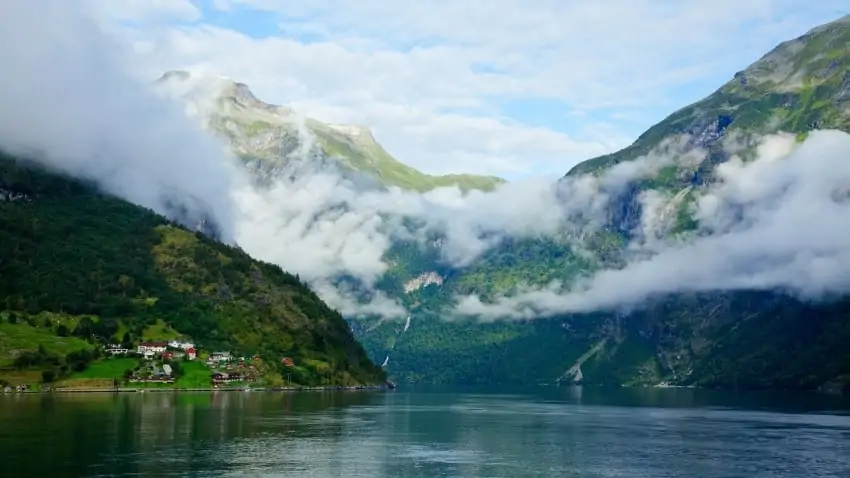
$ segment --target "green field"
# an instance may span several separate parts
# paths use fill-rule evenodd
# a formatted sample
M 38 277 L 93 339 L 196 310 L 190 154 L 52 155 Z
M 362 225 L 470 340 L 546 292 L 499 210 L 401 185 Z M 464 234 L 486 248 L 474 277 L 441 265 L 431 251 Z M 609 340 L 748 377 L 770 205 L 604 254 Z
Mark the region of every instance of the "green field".
M 156 321 L 156 323 L 149 326 L 143 331 L 142 337 L 144 341 L 167 341 L 176 339 L 180 337 L 180 334 L 174 330 L 168 325 L 160 319 Z
M 211 371 L 204 363 L 195 361 L 180 362 L 180 366 L 182 374 L 173 384 L 163 383 L 131 382 L 124 382 L 124 374 L 126 370 L 133 369 L 139 364 L 138 359 L 128 358 L 109 358 L 91 364 L 86 370 L 77 373 L 57 384 L 61 388 L 75 387 L 80 388 L 86 387 L 90 388 L 111 387 L 116 379 L 124 386 L 136 388 L 208 388 L 211 384 Z
M 134 358 L 125 358 L 108 358 L 100 361 L 94 362 L 87 368 L 83 371 L 74 373 L 70 378 L 73 379 L 90 379 L 94 378 L 101 379 L 117 379 L 123 382 L 124 373 L 128 370 L 134 369 L 138 363 L 138 360 Z
M 211 386 L 211 371 L 204 363 L 197 361 L 185 361 L 180 364 L 182 372 L 182 376 L 178 378 L 174 385 L 178 388 L 206 388 Z
M 83 340 L 76 337 L 59 337 L 52 328 L 42 327 L 33 327 L 25 323 L 11 324 L 7 322 L 0 322 L 0 366 L 10 365 L 17 351 L 26 350 L 37 350 L 40 344 L 49 352 L 61 355 L 80 350 L 91 349 L 91 345 Z

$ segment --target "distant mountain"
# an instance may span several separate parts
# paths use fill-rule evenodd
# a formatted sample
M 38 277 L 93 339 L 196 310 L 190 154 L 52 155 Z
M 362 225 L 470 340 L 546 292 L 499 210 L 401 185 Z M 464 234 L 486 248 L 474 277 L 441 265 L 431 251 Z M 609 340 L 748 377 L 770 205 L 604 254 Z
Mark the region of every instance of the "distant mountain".
M 291 160 L 294 152 L 303 157 L 309 157 L 315 161 L 328 161 L 345 169 L 363 174 L 386 186 L 397 186 L 408 190 L 424 191 L 443 186 L 456 186 L 463 190 L 488 190 L 505 181 L 497 177 L 460 174 L 437 176 L 427 175 L 395 159 L 377 142 L 368 127 L 356 125 L 332 125 L 301 116 L 288 107 L 268 104 L 256 98 L 247 85 L 226 78 L 194 75 L 185 71 L 169 71 L 158 80 L 158 84 L 175 89 L 196 108 L 201 118 L 210 129 L 227 139 L 235 153 L 261 170 L 270 171 Z M 317 144 L 305 144 L 303 132 L 310 134 Z
M 541 285 L 556 281 L 569 284 L 575 277 L 605 268 L 621 268 L 632 252 L 625 247 L 634 239 L 646 214 L 658 218 L 654 235 L 670 240 L 687 241 L 700 225 L 691 208 L 698 195 L 717 180 L 717 166 L 730 159 L 730 143 L 739 157 L 752 158 L 755 137 L 785 131 L 803 141 L 811 130 L 832 128 L 850 132 L 850 16 L 814 29 L 799 38 L 783 43 L 706 98 L 679 110 L 641 135 L 632 145 L 620 151 L 583 162 L 570 171 L 564 181 L 604 174 L 617 164 L 632 162 L 660 150 L 673 159 L 625 185 L 606 207 L 605 225 L 588 233 L 565 231 L 553 237 L 505 240 L 468 267 L 452 269 L 439 262 L 439 248 L 396 247 L 392 252 L 394 268 L 388 273 L 385 289 L 401 299 L 413 313 L 409 321 L 385 322 L 368 318 L 351 318 L 357 335 L 376 361 L 387 361 L 388 372 L 401 380 L 474 383 L 549 382 L 649 385 L 662 383 L 740 388 L 839 388 L 850 386 L 850 304 L 848 300 L 810 305 L 776 292 L 750 291 L 668 295 L 650 300 L 640 311 L 628 314 L 577 314 L 518 322 L 440 321 L 457 294 L 478 293 L 485 301 L 523 285 Z M 641 199 L 652 192 L 652 205 Z
M 186 229 L 146 209 L 98 192 L 95 186 L 43 170 L 32 163 L 0 154 L 0 382 L 23 376 L 41 380 L 40 370 L 28 375 L 32 368 L 53 368 L 58 375 L 69 372 L 60 359 L 27 367 L 12 366 L 18 356 L 44 348 L 48 358 L 91 348 L 84 340 L 100 343 L 139 342 L 152 327 L 163 327 L 190 338 L 206 352 L 228 350 L 237 356 L 259 354 L 277 375 L 278 386 L 287 372 L 294 383 L 305 385 L 336 384 L 381 384 L 385 378 L 383 371 L 372 363 L 355 340 L 344 320 L 296 277 L 273 265 L 253 260 L 241 250 L 217 242 L 201 234 Z M 283 355 L 294 359 L 295 366 L 284 369 L 280 362 Z

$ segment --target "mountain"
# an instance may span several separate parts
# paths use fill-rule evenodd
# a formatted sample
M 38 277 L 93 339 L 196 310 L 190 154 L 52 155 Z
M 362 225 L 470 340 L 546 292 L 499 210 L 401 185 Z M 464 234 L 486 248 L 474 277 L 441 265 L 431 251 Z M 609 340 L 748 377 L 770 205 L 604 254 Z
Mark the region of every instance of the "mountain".
M 701 221 L 694 213 L 693 203 L 719 179 L 719 165 L 726 164 L 733 154 L 746 161 L 754 155 L 759 136 L 781 132 L 793 134 L 800 143 L 814 129 L 836 129 L 850 132 L 850 16 L 814 29 L 799 38 L 781 44 L 703 100 L 679 110 L 645 132 L 629 148 L 580 163 L 566 175 L 564 182 L 605 175 L 623 163 L 638 165 L 654 155 L 670 159 L 630 180 L 606 206 L 604 226 L 583 234 L 565 230 L 556 236 L 504 240 L 470 265 L 460 268 L 447 266 L 439 260 L 439 249 L 397 245 L 390 253 L 394 265 L 382 286 L 412 310 L 410 319 L 398 322 L 366 317 L 350 318 L 356 334 L 376 361 L 384 361 L 391 376 L 410 381 L 485 383 L 536 382 L 573 382 L 636 385 L 674 384 L 734 388 L 769 388 L 840 389 L 850 387 L 850 354 L 846 346 L 850 338 L 850 301 L 841 299 L 820 303 L 803 302 L 780 292 L 746 290 L 656 296 L 633 312 L 574 314 L 520 321 L 443 320 L 454 296 L 475 293 L 486 301 L 524 285 L 544 285 L 556 280 L 567 284 L 596 270 L 621 268 L 635 252 L 627 246 L 644 234 L 642 217 L 657 217 L 652 234 L 660 240 L 686 242 L 696 237 Z
M 292 160 L 291 155 L 296 152 L 317 162 L 328 161 L 346 170 L 360 173 L 385 186 L 393 186 L 416 191 L 426 191 L 437 187 L 456 186 L 463 190 L 490 190 L 504 181 L 497 177 L 460 174 L 437 176 L 428 175 L 400 162 L 387 152 L 375 139 L 371 131 L 366 126 L 326 124 L 311 118 L 304 118 L 288 107 L 268 104 L 256 98 L 247 85 L 225 78 L 195 75 L 185 71 L 169 71 L 156 81 L 159 85 L 176 90 L 196 108 L 207 126 L 228 141 L 234 152 L 254 167 L 267 171 L 273 170 Z M 316 142 L 312 145 L 305 142 L 307 134 Z
M 850 73 L 848 69 L 849 56 L 846 49 L 850 42 L 850 15 L 818 27 L 798 38 L 782 43 L 744 70 L 737 72 L 731 80 L 705 99 L 681 109 L 646 131 L 630 146 L 620 151 L 583 162 L 574 167 L 569 174 L 575 175 L 594 172 L 646 154 L 664 140 L 676 134 L 689 134 L 692 138 L 692 146 L 712 147 L 721 139 L 737 132 L 749 134 L 762 134 L 779 131 L 803 133 L 811 130 L 832 128 L 846 130 L 850 129 Z M 714 157 L 703 168 L 707 170 L 724 158 Z
M 240 250 L 215 241 L 198 232 L 192 232 L 148 210 L 99 192 L 95 186 L 45 171 L 27 161 L 4 155 L 0 157 L 0 319 L 0 379 L 29 370 L 11 365 L 15 359 L 38 350 L 41 358 L 92 350 L 91 342 L 136 343 L 158 330 L 189 337 L 205 351 L 228 350 L 237 355 L 259 354 L 270 367 L 268 381 L 282 384 L 281 375 L 289 372 L 292 381 L 303 385 L 334 384 L 380 384 L 385 378 L 383 370 L 371 363 L 341 315 L 323 302 L 297 278 L 276 266 L 256 261 Z M 282 356 L 292 357 L 296 366 L 284 369 L 280 362 Z M 30 365 L 59 367 L 64 358 Z

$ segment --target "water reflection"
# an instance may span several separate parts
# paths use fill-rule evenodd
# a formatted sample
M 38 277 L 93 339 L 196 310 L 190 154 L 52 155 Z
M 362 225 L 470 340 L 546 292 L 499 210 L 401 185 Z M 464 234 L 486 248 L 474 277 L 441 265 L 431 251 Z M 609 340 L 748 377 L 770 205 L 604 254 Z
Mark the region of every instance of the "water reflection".
M 41 395 L 0 395 L 0 456 L 5 457 L 4 476 L 300 476 L 466 476 L 601 476 L 839 476 L 850 473 L 850 406 L 845 399 L 808 395 L 723 394 L 692 390 L 613 390 L 567 388 L 489 392 L 482 390 L 435 389 L 391 392 L 305 393 L 288 394 L 250 392 Z

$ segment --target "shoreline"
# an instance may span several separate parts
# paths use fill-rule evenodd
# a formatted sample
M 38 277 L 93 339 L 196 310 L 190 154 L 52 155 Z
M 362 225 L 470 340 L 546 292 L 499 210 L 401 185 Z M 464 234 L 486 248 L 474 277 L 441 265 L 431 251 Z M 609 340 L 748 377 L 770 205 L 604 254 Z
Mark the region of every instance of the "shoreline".
M 256 388 L 244 387 L 228 387 L 214 388 L 210 387 L 196 388 L 138 388 L 130 387 L 108 388 L 67 389 L 37 390 L 0 392 L 0 395 L 35 394 L 49 395 L 56 393 L 60 394 L 77 393 L 109 393 L 113 394 L 124 393 L 173 393 L 188 392 L 192 393 L 227 392 L 280 392 L 284 393 L 305 392 L 370 391 L 382 391 L 393 390 L 389 385 L 372 385 L 368 386 L 329 386 L 307 387 L 260 387 Z

